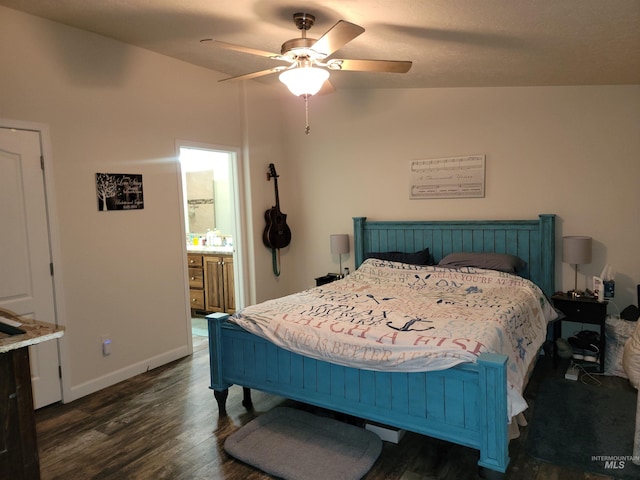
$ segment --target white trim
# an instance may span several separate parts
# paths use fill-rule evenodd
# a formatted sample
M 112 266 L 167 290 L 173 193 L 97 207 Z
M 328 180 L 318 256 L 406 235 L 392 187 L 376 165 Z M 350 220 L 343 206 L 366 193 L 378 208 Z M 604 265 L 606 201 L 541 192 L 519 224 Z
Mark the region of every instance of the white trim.
M 176 155 L 178 162 L 178 176 L 179 200 L 184 207 L 184 188 L 179 160 L 180 148 L 191 148 L 223 152 L 231 155 L 231 164 L 230 173 L 232 178 L 231 185 L 231 191 L 234 207 L 232 236 L 234 244 L 234 283 L 236 303 L 236 309 L 240 309 L 246 305 L 247 280 L 245 259 L 247 250 L 244 222 L 245 222 L 242 182 L 243 172 L 241 155 L 238 147 L 219 145 L 178 139 L 175 141 Z M 188 289 L 188 271 L 186 242 L 182 241 L 183 259 L 183 270 L 185 277 L 186 300 L 185 304 L 188 312 L 187 328 L 189 329 L 190 346 L 192 341 L 191 336 L 190 313 Z M 186 239 L 186 228 L 184 214 L 184 208 L 180 208 L 180 220 L 181 238 Z
M 185 345 L 175 349 L 125 367 L 71 388 L 65 399 L 66 403 L 96 392 L 125 380 L 129 379 L 135 376 L 171 362 L 185 357 L 191 354 L 189 347 Z M 188 336 L 191 337 L 191 331 Z
M 186 224 L 184 207 L 185 203 L 184 198 L 184 190 L 182 170 L 180 164 L 179 156 L 180 152 L 180 147 L 176 141 L 175 171 L 177 182 L 178 196 L 181 207 L 179 210 L 179 217 L 181 245 L 181 253 L 183 261 L 183 274 L 184 306 L 185 310 L 184 325 L 186 330 L 187 344 L 189 354 L 193 354 L 193 344 L 191 320 L 188 267 L 187 259 L 186 236 Z
M 241 249 L 240 253 L 246 259 L 250 259 L 249 252 L 255 253 L 254 239 L 255 235 L 253 222 L 251 221 L 253 217 L 251 193 L 251 170 L 249 148 L 248 110 L 246 90 L 246 82 L 240 82 L 238 90 L 238 98 L 242 111 L 241 119 L 242 141 L 242 158 L 238 158 L 238 178 L 239 184 L 237 192 L 239 197 L 238 204 L 240 225 L 243 229 L 239 232 L 242 236 Z M 246 307 L 248 299 L 250 305 L 256 303 L 256 268 L 255 261 L 247 262 L 242 265 L 242 278 L 238 281 L 242 281 L 243 301 L 242 305 Z
M 54 266 L 53 280 L 56 324 L 68 330 L 70 326 L 67 321 L 64 303 L 62 255 L 61 256 L 59 226 L 56 207 L 54 182 L 52 149 L 50 141 L 50 132 L 48 124 L 10 119 L 0 119 L 0 127 L 39 132 L 44 168 L 45 191 L 49 233 L 50 237 L 51 260 Z M 71 363 L 69 357 L 69 350 L 67 346 L 67 339 L 66 335 L 58 340 L 59 361 L 62 371 L 61 384 L 62 403 L 70 402 L 71 388 Z
M 234 235 L 235 254 L 234 261 L 234 286 L 236 294 L 236 312 L 247 305 L 247 295 L 250 276 L 248 270 L 246 259 L 248 258 L 248 249 L 250 246 L 250 239 L 247 233 L 246 222 L 246 208 L 244 200 L 245 199 L 242 179 L 245 178 L 243 165 L 243 161 L 239 149 L 235 151 L 235 158 L 231 168 L 233 180 L 232 192 L 234 203 L 234 226 L 235 230 Z

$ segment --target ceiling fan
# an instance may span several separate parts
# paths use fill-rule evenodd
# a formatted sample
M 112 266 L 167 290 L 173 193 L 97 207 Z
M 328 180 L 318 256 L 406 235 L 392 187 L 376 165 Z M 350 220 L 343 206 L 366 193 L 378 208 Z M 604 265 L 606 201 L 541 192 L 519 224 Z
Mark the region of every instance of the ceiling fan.
M 301 37 L 288 40 L 282 45 L 280 54 L 260 50 L 211 39 L 204 39 L 200 42 L 213 42 L 219 47 L 265 57 L 290 64 L 282 65 L 264 70 L 223 79 L 219 81 L 251 79 L 275 73 L 280 73 L 279 79 L 296 95 L 306 97 L 318 93 L 323 86 L 330 91 L 334 89 L 328 81 L 330 71 L 354 71 L 377 72 L 406 73 L 412 66 L 412 61 L 345 59 L 329 58 L 332 54 L 365 31 L 363 27 L 343 20 L 339 21 L 318 39 L 308 38 L 305 33 L 315 24 L 315 16 L 307 13 L 295 13 L 292 18 L 296 26 L 301 32 Z

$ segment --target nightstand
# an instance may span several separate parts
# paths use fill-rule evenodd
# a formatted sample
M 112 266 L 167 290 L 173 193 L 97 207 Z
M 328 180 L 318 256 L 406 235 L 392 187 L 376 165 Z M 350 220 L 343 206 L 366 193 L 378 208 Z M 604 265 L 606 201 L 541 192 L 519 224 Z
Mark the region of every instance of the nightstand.
M 325 284 L 330 283 L 343 277 L 341 275 L 334 273 L 328 273 L 327 275 L 320 277 L 315 278 L 316 284 L 316 286 L 320 286 Z
M 565 315 L 565 317 L 557 321 L 554 326 L 554 363 L 557 363 L 557 349 L 555 342 L 561 335 L 561 325 L 562 321 L 569 321 L 579 323 L 585 323 L 599 326 L 599 331 L 600 339 L 598 347 L 599 351 L 599 372 L 603 374 L 605 363 L 605 350 L 606 346 L 605 333 L 605 323 L 606 319 L 608 302 L 604 301 L 600 302 L 595 299 L 587 297 L 579 297 L 574 299 L 564 294 L 557 294 L 551 297 L 553 305 Z

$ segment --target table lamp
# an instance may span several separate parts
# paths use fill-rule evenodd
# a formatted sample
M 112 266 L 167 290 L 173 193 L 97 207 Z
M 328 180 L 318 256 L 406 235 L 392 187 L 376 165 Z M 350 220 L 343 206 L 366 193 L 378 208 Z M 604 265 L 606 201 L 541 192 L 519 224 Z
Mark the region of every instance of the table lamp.
M 330 234 L 330 243 L 331 253 L 339 255 L 340 268 L 339 275 L 342 275 L 342 254 L 349 253 L 349 234 Z
M 578 265 L 590 263 L 592 258 L 592 238 L 585 236 L 565 236 L 563 239 L 563 262 L 574 265 L 574 290 L 567 292 L 570 297 L 575 298 L 583 294 L 584 293 L 577 290 L 577 281 Z

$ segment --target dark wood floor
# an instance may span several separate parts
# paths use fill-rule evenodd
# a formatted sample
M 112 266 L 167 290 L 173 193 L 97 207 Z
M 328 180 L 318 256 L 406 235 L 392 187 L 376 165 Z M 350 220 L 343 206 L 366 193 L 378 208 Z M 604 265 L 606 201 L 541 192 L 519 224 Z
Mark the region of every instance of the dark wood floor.
M 270 477 L 229 457 L 223 450 L 223 443 L 228 435 L 260 414 L 280 404 L 293 402 L 259 392 L 253 392 L 254 411 L 248 412 L 240 405 L 241 389 L 233 386 L 227 403 L 229 416 L 220 420 L 212 391 L 208 389 L 209 373 L 206 337 L 194 337 L 194 355 L 148 372 L 68 404 L 57 404 L 38 410 L 36 416 L 42 479 L 118 479 L 239 479 L 266 479 Z M 385 442 L 381 456 L 367 475 L 365 480 L 478 479 L 478 453 L 474 450 L 408 432 L 397 446 Z M 612 478 L 568 469 L 539 462 L 527 455 L 523 447 L 527 432 L 524 427 L 521 437 L 510 443 L 511 462 L 505 478 L 517 480 L 600 480 Z M 535 408 L 535 391 L 542 377 L 563 375 L 564 369 L 555 370 L 543 360 L 538 365 L 527 390 L 527 400 Z M 623 380 L 616 377 L 605 377 L 603 381 Z

